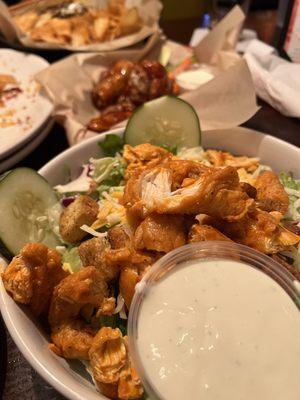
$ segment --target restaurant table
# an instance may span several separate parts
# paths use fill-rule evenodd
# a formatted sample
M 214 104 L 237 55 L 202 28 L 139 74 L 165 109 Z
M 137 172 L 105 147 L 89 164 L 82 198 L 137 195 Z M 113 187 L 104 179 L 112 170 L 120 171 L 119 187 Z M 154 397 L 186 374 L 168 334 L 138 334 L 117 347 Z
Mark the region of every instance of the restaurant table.
M 62 400 L 65 398 L 59 394 L 36 373 L 29 365 L 14 344 L 9 334 L 7 332 L 7 354 L 6 377 L 3 400 Z M 257 100 L 261 108 L 250 120 L 243 124 L 243 126 L 267 133 L 281 139 L 300 147 L 300 120 L 298 119 L 285 117 L 261 100 Z M 66 138 L 63 128 L 56 123 L 52 130 L 45 140 L 27 157 L 15 166 L 26 166 L 37 170 L 50 160 L 55 156 L 69 147 Z M 192 20 L 180 22 L 176 21 L 170 21 L 162 24 L 164 30 L 169 38 L 186 43 L 189 39 L 193 30 L 200 21 Z M 2 381 L 5 373 L 5 368 L 0 370 L 0 374 Z M 52 52 L 49 61 L 56 59 Z M 4 337 L 2 333 L 2 343 Z

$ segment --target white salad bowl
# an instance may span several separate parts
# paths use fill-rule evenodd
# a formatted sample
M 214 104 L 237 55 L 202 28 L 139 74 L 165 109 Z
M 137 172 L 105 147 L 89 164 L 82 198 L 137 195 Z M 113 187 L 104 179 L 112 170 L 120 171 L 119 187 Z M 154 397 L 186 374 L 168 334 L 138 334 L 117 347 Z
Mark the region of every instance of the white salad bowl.
M 0 279 L 0 305 L 3 318 L 10 333 L 17 346 L 35 370 L 48 382 L 67 398 L 73 400 L 97 400 L 106 398 L 98 392 L 84 368 L 80 368 L 79 363 L 70 363 L 63 359 L 58 357 L 48 349 L 49 338 L 29 317 L 20 306 L 16 304 L 6 292 Z M 237 154 L 260 157 L 261 163 L 269 165 L 277 172 L 284 171 L 292 171 L 296 177 L 300 177 L 300 149 L 274 137 L 244 128 L 238 128 L 229 130 L 210 132 L 205 133 L 203 139 L 203 147 L 224 150 Z M 71 175 L 79 174 L 81 166 L 91 157 L 101 157 L 101 150 L 97 143 L 105 138 L 104 134 L 85 141 L 67 150 L 45 165 L 39 172 L 53 185 L 65 183 L 68 175 L 66 171 L 71 168 Z M 112 132 L 119 135 L 123 135 L 123 128 Z

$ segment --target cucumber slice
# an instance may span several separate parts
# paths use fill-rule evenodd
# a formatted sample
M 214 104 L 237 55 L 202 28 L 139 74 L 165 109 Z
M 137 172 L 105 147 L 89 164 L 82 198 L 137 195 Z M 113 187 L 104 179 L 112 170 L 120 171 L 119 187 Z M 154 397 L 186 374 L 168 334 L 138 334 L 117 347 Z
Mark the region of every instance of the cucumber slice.
M 154 145 L 161 146 L 182 148 L 183 147 L 195 147 L 201 145 L 201 130 L 198 116 L 192 106 L 183 100 L 172 96 L 165 96 L 158 99 L 148 102 L 136 109 L 128 122 L 125 130 L 124 139 L 125 143 L 133 146 L 144 143 L 150 143 Z
M 0 252 L 6 256 L 17 255 L 24 244 L 30 242 L 42 242 L 50 247 L 54 247 L 61 244 L 58 233 L 58 219 L 62 209 L 52 188 L 45 179 L 32 169 L 26 168 L 16 168 L 0 177 Z

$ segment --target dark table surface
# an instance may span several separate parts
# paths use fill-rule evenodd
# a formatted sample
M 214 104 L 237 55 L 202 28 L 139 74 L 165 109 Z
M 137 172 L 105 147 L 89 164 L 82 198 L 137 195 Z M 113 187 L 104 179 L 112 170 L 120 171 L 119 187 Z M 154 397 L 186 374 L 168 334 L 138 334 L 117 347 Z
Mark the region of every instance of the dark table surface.
M 3 400 L 61 400 L 64 398 L 59 394 L 38 376 L 38 375 L 28 364 L 17 349 L 9 335 L 7 335 L 7 355 L 6 382 L 3 396 Z M 260 109 L 257 114 L 244 124 L 244 126 L 270 134 L 300 147 L 300 120 L 292 118 L 288 118 L 282 115 L 267 104 L 259 100 Z M 20 162 L 17 166 L 25 166 L 38 169 L 51 159 L 56 155 L 68 148 L 68 144 L 62 127 L 56 123 L 48 136 L 30 155 Z M 187 20 L 185 21 L 167 22 L 163 24 L 165 32 L 169 38 L 186 43 L 189 39 L 193 30 L 198 24 L 198 20 Z M 57 59 L 59 55 L 53 53 L 47 54 L 42 54 L 50 61 Z M 4 370 L 1 368 L 0 375 L 3 380 Z M 0 327 L 0 331 L 4 329 Z

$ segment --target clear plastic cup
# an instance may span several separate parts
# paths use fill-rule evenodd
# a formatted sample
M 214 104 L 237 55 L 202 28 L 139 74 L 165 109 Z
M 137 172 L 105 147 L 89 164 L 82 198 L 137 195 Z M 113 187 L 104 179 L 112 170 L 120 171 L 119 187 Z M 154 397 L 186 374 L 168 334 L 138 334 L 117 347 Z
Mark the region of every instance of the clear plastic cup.
M 164 400 L 168 400 L 161 397 L 151 383 L 147 373 L 147 367 L 141 358 L 139 353 L 137 344 L 139 315 L 143 301 L 152 285 L 155 285 L 162 277 L 167 278 L 167 275 L 184 266 L 185 263 L 192 260 L 204 261 L 209 260 L 232 260 L 241 262 L 261 271 L 277 282 L 293 301 L 300 311 L 300 284 L 292 274 L 276 261 L 265 255 L 246 246 L 228 242 L 218 241 L 207 241 L 186 245 L 175 250 L 169 253 L 157 261 L 136 287 L 135 294 L 130 309 L 128 324 L 128 328 L 129 346 L 133 361 L 147 393 L 151 399 Z

